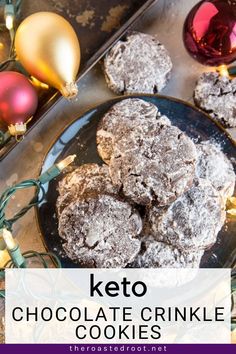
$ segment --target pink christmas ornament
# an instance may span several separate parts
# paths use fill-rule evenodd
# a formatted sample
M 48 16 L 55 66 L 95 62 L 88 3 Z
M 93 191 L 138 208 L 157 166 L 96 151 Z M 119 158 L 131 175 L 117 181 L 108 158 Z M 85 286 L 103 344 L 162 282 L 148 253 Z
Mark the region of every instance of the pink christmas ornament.
M 37 94 L 34 88 L 28 79 L 23 75 L 16 72 L 7 71 L 3 72 L 0 72 L 0 119 L 6 123 L 8 127 L 10 134 L 15 136 L 24 134 L 26 130 L 26 123 L 29 118 L 34 114 L 37 108 L 38 103 L 38 99 Z

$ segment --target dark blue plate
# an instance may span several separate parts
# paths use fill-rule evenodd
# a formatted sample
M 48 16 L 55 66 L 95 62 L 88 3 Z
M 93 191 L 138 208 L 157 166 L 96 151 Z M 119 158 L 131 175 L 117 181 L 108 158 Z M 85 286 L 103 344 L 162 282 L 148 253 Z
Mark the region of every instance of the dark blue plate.
M 44 162 L 42 166 L 42 173 L 54 164 L 71 154 L 76 154 L 75 166 L 78 166 L 85 163 L 103 163 L 97 154 L 96 143 L 96 132 L 97 124 L 104 114 L 113 104 L 126 98 L 122 96 L 104 103 L 82 115 L 61 133 L 52 146 L 47 154 Z M 221 145 L 224 152 L 233 163 L 236 172 L 236 145 L 225 130 L 220 125 L 216 123 L 207 115 L 193 106 L 177 99 L 155 95 L 142 95 L 133 97 L 138 97 L 157 105 L 162 114 L 167 115 L 173 124 L 177 126 L 189 136 L 196 141 L 213 140 Z M 61 260 L 64 267 L 79 267 L 65 256 L 62 246 L 62 241 L 58 234 L 58 223 L 55 206 L 58 195 L 57 188 L 60 177 L 46 185 L 46 194 L 44 199 L 37 209 L 37 216 L 38 222 L 44 243 L 47 249 L 57 254 Z M 236 218 L 227 219 L 225 226 L 221 231 L 218 237 L 217 243 L 211 249 L 205 253 L 201 263 L 201 267 L 215 268 L 232 267 L 236 260 Z

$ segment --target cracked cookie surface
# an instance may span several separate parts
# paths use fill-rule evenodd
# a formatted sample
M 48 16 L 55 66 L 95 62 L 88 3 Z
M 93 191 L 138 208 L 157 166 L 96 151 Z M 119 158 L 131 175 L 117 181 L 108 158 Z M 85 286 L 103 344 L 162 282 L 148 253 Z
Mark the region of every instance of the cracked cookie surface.
M 159 208 L 155 206 L 151 207 L 147 214 L 147 228 L 149 227 L 151 233 L 157 241 L 165 242 L 183 251 L 203 250 L 209 248 L 215 243 L 219 232 L 224 224 L 225 218 L 225 213 L 219 193 L 212 187 L 208 181 L 203 180 L 199 180 L 197 185 L 194 186 L 186 192 L 167 208 Z
M 156 106 L 149 102 L 136 98 L 131 98 L 129 99 L 125 99 L 113 105 L 100 121 L 97 131 L 97 146 L 98 152 L 103 161 L 109 164 L 111 156 L 113 152 L 113 147 L 116 140 L 133 130 L 139 131 L 144 134 L 145 134 L 154 129 L 157 121 L 161 124 L 162 123 L 171 124 L 167 117 L 161 115 Z
M 118 193 L 118 189 L 113 185 L 109 173 L 109 168 L 105 165 L 100 166 L 94 163 L 85 164 L 77 168 L 72 172 L 67 174 L 59 183 L 58 192 L 59 190 L 59 196 L 57 200 L 57 209 L 59 216 L 64 208 L 70 204 L 74 200 L 81 197 L 85 194 L 93 192 L 98 193 L 112 194 L 116 195 Z
M 109 88 L 116 93 L 128 94 L 135 93 L 156 93 L 161 91 L 166 85 L 169 79 L 172 68 L 172 63 L 169 54 L 163 45 L 159 42 L 157 38 L 148 34 L 134 32 L 126 37 L 126 39 L 118 41 L 106 56 L 104 60 L 104 67 L 105 77 Z
M 144 135 L 138 131 L 133 131 L 119 139 L 114 146 L 114 151 L 109 165 L 111 178 L 114 185 L 118 187 L 129 200 L 141 205 L 148 205 L 154 202 L 160 206 L 167 205 L 174 201 L 177 197 L 191 187 L 195 173 L 195 167 L 197 154 L 195 145 L 189 137 L 179 129 L 174 126 L 163 124 L 158 126 Z
M 177 248 L 171 245 L 161 242 L 156 241 L 154 237 L 150 235 L 144 235 L 141 239 L 141 248 L 139 253 L 136 257 L 134 261 L 129 267 L 136 268 L 199 268 L 200 263 L 204 252 L 200 250 L 193 252 L 186 252 L 178 250 Z
M 140 233 L 142 229 L 142 221 L 140 216 L 136 210 L 127 203 L 109 195 L 89 195 L 81 199 L 77 199 L 64 209 L 59 219 L 59 234 L 66 242 L 64 246 L 65 251 L 69 258 L 85 267 L 109 268 L 124 267 L 134 259 L 140 249 L 140 241 L 137 237 Z
M 235 186 L 235 175 L 233 166 L 231 162 L 221 150 L 220 147 L 207 141 L 196 145 L 198 154 L 196 169 L 196 178 L 204 179 L 209 181 L 214 188 L 219 192 L 223 199 L 225 201 L 233 195 Z
M 202 74 L 197 83 L 194 93 L 194 101 L 197 106 L 205 111 L 210 114 L 210 116 L 218 121 L 226 127 L 236 127 L 236 79 L 231 79 L 227 77 L 222 76 L 218 73 L 214 72 L 209 72 Z

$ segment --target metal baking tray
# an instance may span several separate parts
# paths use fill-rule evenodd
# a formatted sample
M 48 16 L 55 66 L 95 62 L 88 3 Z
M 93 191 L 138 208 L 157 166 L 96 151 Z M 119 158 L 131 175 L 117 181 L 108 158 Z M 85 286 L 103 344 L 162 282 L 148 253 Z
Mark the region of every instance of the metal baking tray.
M 22 3 L 21 16 L 20 21 L 31 14 L 40 11 L 51 11 L 59 14 L 66 18 L 73 26 L 79 38 L 81 47 L 81 64 L 77 79 L 77 82 L 97 63 L 110 48 L 131 26 L 149 7 L 158 0 L 82 0 L 78 1 L 60 0 L 43 0 L 37 1 L 24 0 Z M 58 92 L 53 89 L 39 92 L 39 107 L 31 122 L 28 125 L 27 134 L 40 120 L 44 118 L 48 111 L 52 109 L 62 97 Z M 14 138 L 12 138 L 5 146 L 0 149 L 0 161 L 20 142 L 16 142 Z M 8 33 L 4 33 L 2 40 L 6 47 Z M 17 70 L 17 66 L 8 68 L 8 70 Z M 2 131 L 4 127 L 0 125 Z

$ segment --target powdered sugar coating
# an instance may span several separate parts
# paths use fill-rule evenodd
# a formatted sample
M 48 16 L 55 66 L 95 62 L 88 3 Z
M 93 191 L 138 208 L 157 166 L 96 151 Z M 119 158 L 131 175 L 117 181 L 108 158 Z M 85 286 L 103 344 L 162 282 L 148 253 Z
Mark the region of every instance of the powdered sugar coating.
M 204 252 L 200 250 L 191 252 L 186 252 L 178 250 L 175 246 L 169 245 L 165 243 L 156 241 L 154 237 L 150 235 L 148 236 L 144 235 L 141 240 L 141 249 L 138 255 L 130 266 L 134 268 L 199 268 L 200 262 Z
M 73 201 L 87 193 L 94 192 L 98 193 L 117 194 L 118 190 L 112 183 L 110 178 L 108 166 L 104 165 L 100 166 L 96 164 L 92 163 L 90 164 L 85 164 L 77 168 L 72 172 L 68 174 L 59 182 L 59 186 L 58 190 L 60 195 L 57 200 L 57 208 L 59 215 L 63 210 L 63 209 Z
M 181 130 L 174 126 L 168 125 L 157 125 L 155 129 L 146 133 L 145 135 L 137 131 L 130 132 L 129 135 L 125 135 L 118 141 L 114 144 L 114 151 L 110 163 L 110 173 L 113 184 L 120 188 L 126 197 L 138 204 L 147 205 L 153 202 L 161 206 L 169 204 L 190 187 L 191 187 L 195 172 L 195 166 L 197 155 L 196 148 L 191 139 L 184 134 Z
M 125 99 L 113 105 L 100 121 L 97 132 L 97 144 L 98 152 L 104 162 L 109 164 L 111 156 L 113 152 L 113 147 L 116 140 L 117 140 L 125 134 L 129 134 L 129 130 L 138 130 L 144 134 L 149 131 L 154 129 L 157 119 L 161 125 L 164 121 L 164 117 L 160 113 L 155 105 L 149 102 L 136 98 L 131 98 L 129 99 Z M 165 116 L 165 123 L 170 125 L 170 121 Z
M 196 177 L 199 178 L 208 180 L 212 185 L 221 195 L 224 201 L 233 195 L 235 186 L 235 175 L 233 166 L 229 159 L 226 156 L 220 149 L 220 147 L 216 145 L 209 142 L 204 142 L 200 144 L 197 144 L 198 158 L 196 168 Z
M 229 127 L 236 127 L 236 79 L 231 79 L 216 72 L 210 72 L 202 74 L 197 83 L 194 93 L 194 100 L 196 105 L 207 112 L 215 119 L 221 122 L 224 126 Z
M 140 242 L 136 237 L 142 231 L 142 221 L 137 211 L 131 207 L 128 203 L 121 201 L 112 196 L 106 195 L 89 195 L 81 199 L 77 199 L 64 209 L 59 219 L 59 235 L 66 241 L 64 248 L 69 258 L 83 266 L 89 267 L 106 268 L 124 267 L 133 260 L 139 251 L 140 247 Z
M 216 242 L 217 236 L 223 225 L 225 220 L 225 213 L 219 193 L 205 180 L 199 180 L 197 185 L 195 185 L 181 196 L 167 208 L 159 208 L 155 206 L 151 207 L 148 213 L 147 219 L 150 227 L 150 231 L 157 241 L 165 242 L 185 251 L 189 250 L 191 251 L 195 250 L 206 249 L 213 245 Z
M 123 40 L 118 41 L 106 56 L 104 60 L 104 67 L 105 77 L 109 88 L 117 93 L 131 94 L 132 93 L 156 93 L 161 91 L 166 85 L 169 79 L 172 68 L 172 63 L 169 54 L 163 45 L 158 40 L 155 36 L 147 34 L 135 32 L 127 36 L 126 40 L 122 41 Z

